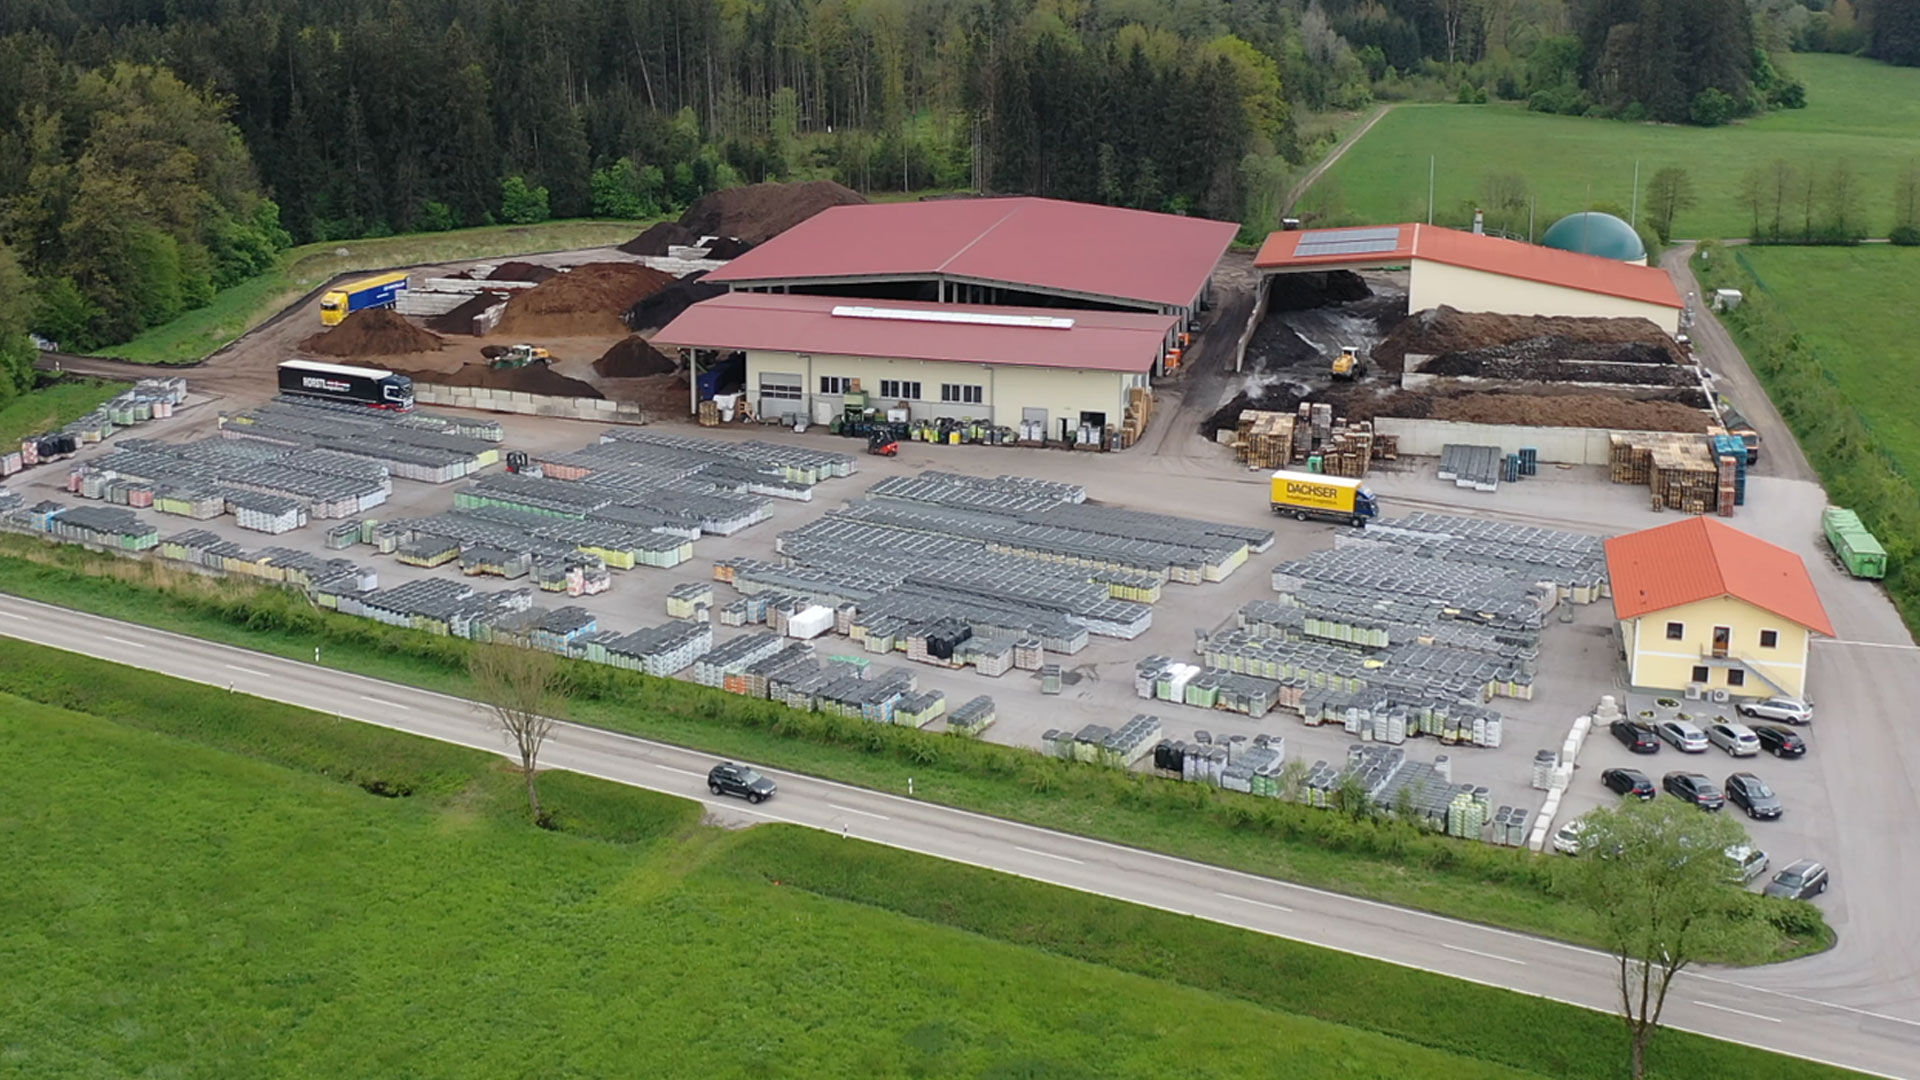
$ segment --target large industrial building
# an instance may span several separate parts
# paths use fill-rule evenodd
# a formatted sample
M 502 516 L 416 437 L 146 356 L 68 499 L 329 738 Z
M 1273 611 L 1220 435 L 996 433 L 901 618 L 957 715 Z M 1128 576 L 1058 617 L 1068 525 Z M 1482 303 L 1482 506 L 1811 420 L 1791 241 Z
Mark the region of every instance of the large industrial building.
M 1669 334 L 1677 333 L 1685 304 L 1665 271 L 1621 258 L 1608 258 L 1425 224 L 1273 232 L 1255 258 L 1256 269 L 1266 275 L 1409 268 L 1409 312 L 1417 312 L 1445 305 L 1462 311 L 1541 316 L 1588 316 L 1647 319 Z
M 1039 420 L 1054 439 L 1081 424 L 1119 424 L 1130 393 L 1177 360 L 1209 297 L 1211 274 L 1238 229 L 1231 223 L 1029 197 L 1010 197 L 844 206 L 827 209 L 706 276 L 732 291 L 688 308 L 653 339 L 685 350 L 693 369 L 696 405 L 703 373 L 739 353 L 746 357 L 744 394 L 760 415 L 826 416 L 838 414 L 845 393 L 858 390 L 876 405 L 909 412 L 913 419 L 970 418 L 1007 426 Z

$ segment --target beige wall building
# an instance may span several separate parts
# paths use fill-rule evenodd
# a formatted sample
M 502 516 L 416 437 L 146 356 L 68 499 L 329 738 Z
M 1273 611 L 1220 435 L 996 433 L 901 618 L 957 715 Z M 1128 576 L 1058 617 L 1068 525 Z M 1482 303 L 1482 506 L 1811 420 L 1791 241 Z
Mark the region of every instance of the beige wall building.
M 1814 634 L 1833 636 L 1833 629 L 1800 557 L 1712 518 L 1694 517 L 1677 523 L 1611 539 L 1605 544 L 1616 615 L 1630 686 L 1683 693 L 1691 688 L 1713 697 L 1805 696 L 1810 642 Z

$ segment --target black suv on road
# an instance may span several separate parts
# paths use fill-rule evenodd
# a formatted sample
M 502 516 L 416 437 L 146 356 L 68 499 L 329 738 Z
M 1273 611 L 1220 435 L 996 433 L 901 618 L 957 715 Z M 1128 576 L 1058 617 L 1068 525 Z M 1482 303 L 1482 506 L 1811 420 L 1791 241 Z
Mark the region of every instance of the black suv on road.
M 724 794 L 742 797 L 752 803 L 757 804 L 772 796 L 777 789 L 775 782 L 747 766 L 724 762 L 713 767 L 708 776 L 709 790 L 716 795 Z

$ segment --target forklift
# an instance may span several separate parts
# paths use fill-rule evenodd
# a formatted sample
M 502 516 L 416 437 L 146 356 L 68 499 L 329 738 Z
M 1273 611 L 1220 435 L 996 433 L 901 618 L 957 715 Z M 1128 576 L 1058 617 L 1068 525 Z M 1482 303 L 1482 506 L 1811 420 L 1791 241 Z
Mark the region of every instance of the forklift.
M 895 457 L 899 450 L 899 441 L 886 428 L 876 428 L 869 433 L 867 453 L 874 456 Z

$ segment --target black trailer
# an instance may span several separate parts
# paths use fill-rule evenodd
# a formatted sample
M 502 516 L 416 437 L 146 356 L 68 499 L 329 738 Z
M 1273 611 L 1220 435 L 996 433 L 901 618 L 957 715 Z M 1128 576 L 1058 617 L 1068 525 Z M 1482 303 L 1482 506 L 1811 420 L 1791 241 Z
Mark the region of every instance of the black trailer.
M 312 397 L 400 411 L 410 411 L 414 406 L 413 384 L 410 378 L 384 369 L 357 367 L 293 359 L 278 366 L 278 387 L 282 394 Z

